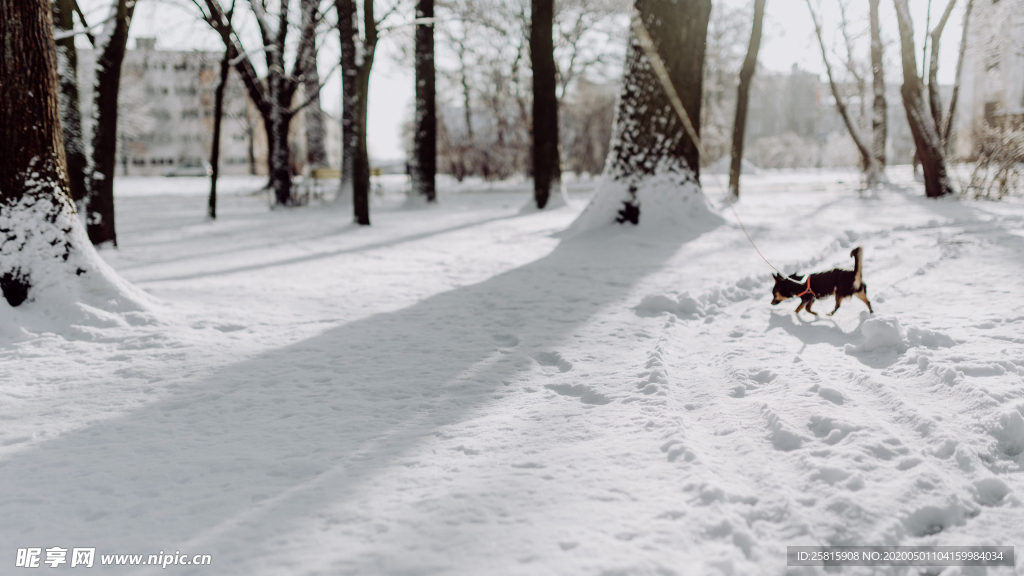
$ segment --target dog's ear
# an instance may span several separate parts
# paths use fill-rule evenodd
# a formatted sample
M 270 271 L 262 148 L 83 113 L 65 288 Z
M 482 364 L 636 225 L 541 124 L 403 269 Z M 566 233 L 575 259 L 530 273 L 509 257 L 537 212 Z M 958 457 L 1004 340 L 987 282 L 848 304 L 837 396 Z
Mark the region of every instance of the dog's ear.
M 783 278 L 782 277 L 780 274 L 774 272 L 773 277 L 775 280 L 779 280 Z
M 797 280 L 797 281 L 801 280 L 802 277 L 799 274 L 795 273 L 789 276 L 790 279 Z

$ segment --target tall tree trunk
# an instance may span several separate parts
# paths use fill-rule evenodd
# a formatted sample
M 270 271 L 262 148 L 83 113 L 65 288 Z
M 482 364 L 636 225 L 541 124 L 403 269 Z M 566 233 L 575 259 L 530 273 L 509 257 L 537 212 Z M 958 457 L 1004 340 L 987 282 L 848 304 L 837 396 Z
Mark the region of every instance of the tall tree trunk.
M 970 20 L 970 16 L 972 11 L 974 0 L 968 0 L 965 10 L 962 27 L 962 35 L 960 44 L 954 84 L 952 89 L 947 118 L 946 123 L 942 132 L 942 138 L 944 145 L 944 152 L 949 155 L 950 149 L 951 135 L 961 82 L 961 76 L 967 43 Z
M 97 245 L 109 242 L 117 246 L 113 190 L 116 165 L 118 100 L 121 66 L 126 49 L 128 31 L 136 0 L 114 0 L 111 12 L 112 19 L 104 25 L 104 30 L 98 38 L 98 54 L 94 108 L 96 114 L 94 134 L 92 141 L 92 172 L 89 179 L 89 193 L 87 199 L 87 229 L 90 240 Z
M 27 299 L 34 282 L 40 277 L 54 282 L 53 274 L 44 268 L 63 266 L 70 275 L 76 272 L 74 263 L 67 261 L 74 250 L 75 231 L 88 248 L 79 228 L 66 174 L 65 147 L 61 131 L 57 53 L 52 33 L 52 18 L 48 0 L 0 0 L 0 87 L 0 139 L 5 149 L 0 165 L 0 271 L 0 290 L 10 306 L 18 306 Z
M 323 116 L 320 100 L 320 79 L 316 64 L 316 48 L 314 35 L 314 46 L 310 51 L 311 57 L 304 66 L 305 70 L 303 77 L 304 97 L 313 100 L 305 107 L 304 114 L 307 155 L 307 165 L 313 169 L 326 166 L 328 161 L 325 143 L 325 132 Z M 304 28 L 308 26 L 316 27 L 314 21 L 319 4 L 318 0 L 302 0 L 301 7 Z
M 338 199 L 343 203 L 353 199 L 354 171 L 354 161 L 356 154 L 356 115 L 358 66 L 356 64 L 356 46 L 359 41 L 355 18 L 356 14 L 355 0 L 336 0 L 335 6 L 338 14 L 338 25 L 341 51 L 340 58 L 342 81 L 342 108 L 341 117 L 342 139 L 342 163 Z
M 573 224 L 573 231 L 578 232 L 615 222 L 640 224 L 642 210 L 646 221 L 692 222 L 711 217 L 699 185 L 700 151 L 688 133 L 682 119 L 683 115 L 689 119 L 695 132 L 699 137 L 706 39 L 711 7 L 711 0 L 637 0 L 626 54 L 624 75 L 604 178 L 588 207 Z M 650 211 L 643 207 L 649 202 Z
M 224 96 L 230 68 L 231 50 L 227 48 L 220 64 L 220 71 L 219 82 L 215 90 L 214 113 L 214 126 L 211 147 L 211 187 L 208 202 L 208 216 L 212 219 L 216 219 L 217 197 L 217 184 L 219 173 L 220 142 Z
M 358 93 L 355 109 L 355 146 L 353 162 L 353 206 L 355 221 L 361 225 L 370 225 L 369 208 L 370 180 L 370 168 L 368 156 L 367 137 L 368 89 L 370 66 L 365 63 L 359 70 L 356 86 Z M 373 57 L 364 54 L 364 59 Z
M 276 45 L 276 50 L 267 50 L 268 70 L 267 84 L 268 90 L 268 110 L 264 117 L 264 121 L 268 142 L 268 158 L 270 177 L 270 186 L 274 193 L 278 207 L 292 205 L 290 153 L 288 138 L 288 130 L 290 119 L 288 108 L 291 103 L 285 84 L 283 55 L 284 47 L 283 37 Z
M 885 182 L 885 176 L 874 155 L 867 145 L 857 125 L 850 116 L 848 109 L 840 91 L 834 79 L 822 33 L 821 24 L 810 0 L 805 0 L 813 20 L 816 34 L 829 81 L 830 88 L 836 103 L 836 107 L 846 126 L 860 154 L 867 186 L 872 187 Z
M 931 43 L 931 51 L 928 78 L 928 88 L 929 106 L 937 131 L 941 138 L 943 124 L 942 115 L 943 110 L 937 77 L 939 50 L 941 35 L 957 0 L 950 0 L 937 25 L 930 33 Z
M 731 160 L 729 180 L 729 191 L 735 199 L 739 197 L 739 183 L 742 166 L 746 120 L 751 82 L 756 69 L 758 55 L 762 32 L 762 27 L 765 5 L 765 0 L 755 0 L 752 30 L 747 53 L 739 75 L 739 85 L 737 91 L 737 99 L 731 146 Z
M 377 24 L 374 16 L 372 0 L 365 0 L 363 12 L 365 40 L 360 41 L 356 24 L 356 9 L 355 0 L 336 0 L 335 4 L 338 14 L 338 26 L 341 37 L 341 62 L 343 78 L 343 110 L 342 117 L 343 139 L 343 164 L 341 188 L 342 198 L 346 192 L 346 168 L 350 168 L 352 197 L 355 220 L 359 225 L 370 225 L 369 211 L 370 169 L 367 150 L 366 129 L 368 105 L 368 87 L 377 39 Z
M 554 22 L 554 0 L 531 0 L 530 52 L 533 75 L 532 134 L 532 159 L 534 182 L 534 197 L 538 210 L 545 207 L 553 190 L 557 191 L 560 186 L 560 168 L 557 83 L 552 30 Z
M 880 168 L 884 170 L 887 163 L 886 152 L 887 130 L 887 102 L 885 92 L 883 46 L 880 35 L 880 29 L 878 11 L 880 0 L 869 0 L 869 10 L 871 45 L 871 63 L 873 76 L 872 137 L 871 151 Z
M 901 92 L 908 121 L 922 166 L 925 184 L 925 189 L 927 197 L 939 197 L 953 192 L 949 183 L 941 140 L 936 126 L 927 109 L 923 94 L 924 90 L 921 79 L 917 75 L 912 22 L 906 0 L 895 0 L 895 4 L 901 42 L 901 55 L 904 79 Z
M 77 74 L 78 67 L 77 54 L 73 34 L 57 41 L 57 61 L 60 90 L 61 123 L 63 135 L 69 183 L 72 199 L 77 202 L 85 199 L 87 193 L 86 182 L 86 173 L 88 162 L 83 143 Z M 74 18 L 75 0 L 55 0 L 52 5 L 55 30 L 71 34 L 74 29 Z
M 417 24 L 415 34 L 415 112 L 412 161 L 410 165 L 412 190 L 414 196 L 421 197 L 430 202 L 436 202 L 437 140 L 434 46 L 434 23 Z M 416 6 L 416 18 L 434 18 L 434 0 L 418 0 Z

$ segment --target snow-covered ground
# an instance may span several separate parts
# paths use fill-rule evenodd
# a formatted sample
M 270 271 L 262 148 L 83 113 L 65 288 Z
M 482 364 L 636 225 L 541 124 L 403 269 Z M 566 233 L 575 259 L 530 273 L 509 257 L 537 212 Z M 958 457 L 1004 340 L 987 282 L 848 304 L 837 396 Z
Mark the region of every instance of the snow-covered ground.
M 587 203 L 587 182 L 574 182 L 571 206 L 548 212 L 522 211 L 529 184 L 444 186 L 437 207 L 409 208 L 387 191 L 374 199 L 372 228 L 352 226 L 349 212 L 324 205 L 268 212 L 265 197 L 244 194 L 262 183 L 245 179 L 224 184 L 218 222 L 204 222 L 203 185 L 183 179 L 140 179 L 118 185 L 119 248 L 101 254 L 123 277 L 153 297 L 141 313 L 82 307 L 73 320 L 49 314 L 37 301 L 0 312 L 0 574 L 14 573 L 16 548 L 96 547 L 98 573 L 152 574 L 156 567 L 100 567 L 100 554 L 211 554 L 212 566 L 167 568 L 178 574 L 819 574 L 820 568 L 786 568 L 786 545 L 1024 545 L 1024 201 L 925 200 L 905 167 L 889 171 L 903 188 L 860 198 L 855 172 L 770 172 L 748 177 L 737 209 L 766 258 L 789 274 L 851 265 L 850 249 L 865 247 L 865 279 L 876 314 L 851 299 L 832 317 L 794 316 L 795 300 L 770 307 L 771 270 L 753 251 L 709 175 L 704 182 L 726 225 L 655 231 L 614 226 L 564 239 L 560 236 Z M 921 569 L 846 568 L 844 574 L 918 574 Z M 1021 574 L 1013 569 L 947 568 L 943 574 Z

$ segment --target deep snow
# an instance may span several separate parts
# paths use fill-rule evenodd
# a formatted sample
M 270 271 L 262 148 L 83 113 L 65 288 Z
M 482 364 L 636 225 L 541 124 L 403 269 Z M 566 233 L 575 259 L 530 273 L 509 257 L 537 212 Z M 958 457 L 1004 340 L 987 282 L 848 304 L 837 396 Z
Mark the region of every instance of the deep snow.
M 850 248 L 862 244 L 873 317 L 858 300 L 847 301 L 833 318 L 794 317 L 795 301 L 770 307 L 770 273 L 724 208 L 725 225 L 671 230 L 608 226 L 570 237 L 562 234 L 584 207 L 587 183 L 572 183 L 571 206 L 548 212 L 523 211 L 529 184 L 482 192 L 469 185 L 442 186 L 439 206 L 409 209 L 393 194 L 375 198 L 372 228 L 353 227 L 348 211 L 320 206 L 269 212 L 264 198 L 244 195 L 246 182 L 225 185 L 217 223 L 204 222 L 203 186 L 186 180 L 142 179 L 117 189 L 120 249 L 100 253 L 124 278 L 153 296 L 143 311 L 106 310 L 94 303 L 66 321 L 45 317 L 38 301 L 0 310 L 0 573 L 12 572 L 17 547 L 97 547 L 97 554 L 211 553 L 213 566 L 167 568 L 179 574 L 817 574 L 816 569 L 785 568 L 787 544 L 1024 545 L 1021 498 L 1024 480 L 1024 204 L 1016 197 L 998 203 L 925 199 L 905 168 L 893 168 L 889 176 L 905 188 L 860 198 L 855 172 L 768 172 L 745 177 L 738 210 L 765 257 L 788 273 L 851 265 Z M 847 568 L 843 574 L 918 574 L 910 569 Z M 156 568 L 95 568 L 97 573 L 150 574 Z M 980 572 L 950 567 L 943 574 L 1013 574 L 1009 568 Z M 705 176 L 711 202 L 721 208 L 715 177 Z

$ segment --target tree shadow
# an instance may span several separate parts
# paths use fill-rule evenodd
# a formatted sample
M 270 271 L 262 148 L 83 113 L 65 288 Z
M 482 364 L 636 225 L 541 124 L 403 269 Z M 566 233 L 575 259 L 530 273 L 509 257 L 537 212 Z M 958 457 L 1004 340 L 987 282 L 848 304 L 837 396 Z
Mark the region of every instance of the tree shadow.
M 565 241 L 546 257 L 479 283 L 440 294 L 397 312 L 380 314 L 326 331 L 317 336 L 232 365 L 192 382 L 185 380 L 162 388 L 162 398 L 36 445 L 0 463 L 0 539 L 9 547 L 97 547 L 97 554 L 175 552 L 213 554 L 217 574 L 249 574 L 265 560 L 259 553 L 283 546 L 293 532 L 317 519 L 325 508 L 352 501 L 381 472 L 448 425 L 471 419 L 482 407 L 522 393 L 542 354 L 553 351 L 602 308 L 622 300 L 636 281 L 660 269 L 682 244 L 699 236 L 700 231 L 654 242 L 629 229 L 610 228 Z M 573 358 L 569 368 L 583 373 L 597 359 Z M 211 567 L 178 568 L 179 573 L 208 573 Z M 334 550 L 335 557 L 345 558 L 346 550 Z M 179 367 L 167 366 L 168 378 Z

